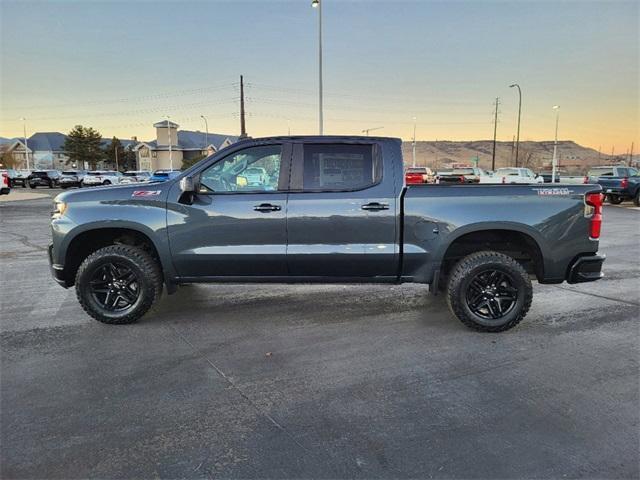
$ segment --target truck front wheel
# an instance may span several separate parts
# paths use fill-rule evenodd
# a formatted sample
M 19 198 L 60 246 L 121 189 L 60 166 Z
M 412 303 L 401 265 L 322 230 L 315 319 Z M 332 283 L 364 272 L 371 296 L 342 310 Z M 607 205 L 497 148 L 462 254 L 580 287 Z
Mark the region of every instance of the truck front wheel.
M 504 254 L 491 251 L 483 251 L 468 255 L 459 261 L 452 270 L 449 278 L 446 297 L 450 310 L 462 323 L 475 330 L 487 332 L 499 332 L 507 330 L 515 326 L 526 316 L 532 301 L 532 286 L 528 274 L 516 260 Z
M 75 280 L 77 297 L 83 309 L 96 320 L 109 324 L 126 324 L 135 322 L 146 313 L 160 295 L 162 290 L 162 275 L 158 263 L 149 253 L 138 247 L 126 245 L 112 245 L 100 249 L 88 256 L 79 267 Z

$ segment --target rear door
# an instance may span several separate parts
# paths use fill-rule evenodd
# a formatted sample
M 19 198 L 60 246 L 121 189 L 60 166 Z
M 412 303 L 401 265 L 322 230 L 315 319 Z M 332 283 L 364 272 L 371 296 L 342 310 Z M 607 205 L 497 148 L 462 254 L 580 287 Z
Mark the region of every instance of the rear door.
M 394 194 L 393 171 L 384 172 L 381 146 L 375 143 L 355 142 L 349 143 L 294 143 L 290 188 L 287 210 L 287 230 L 288 234 L 287 259 L 289 274 L 297 277 L 350 278 L 395 277 L 398 269 L 398 253 L 396 233 L 396 221 L 399 207 Z
M 238 149 L 204 167 L 200 174 L 200 188 L 191 203 L 183 202 L 177 181 L 173 186 L 168 197 L 167 220 L 169 241 L 175 267 L 180 277 L 271 277 L 286 276 L 286 214 L 288 173 L 290 165 L 291 148 L 289 143 L 271 143 Z M 262 169 L 265 173 L 257 177 L 245 173 L 252 168 Z

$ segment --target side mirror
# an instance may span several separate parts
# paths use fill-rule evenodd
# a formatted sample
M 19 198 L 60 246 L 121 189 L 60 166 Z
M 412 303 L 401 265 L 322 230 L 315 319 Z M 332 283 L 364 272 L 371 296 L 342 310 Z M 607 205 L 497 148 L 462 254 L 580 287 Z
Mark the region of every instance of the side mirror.
M 194 180 L 192 176 L 188 176 L 183 178 L 182 178 L 179 183 L 180 190 L 184 193 L 195 193 L 195 184 Z

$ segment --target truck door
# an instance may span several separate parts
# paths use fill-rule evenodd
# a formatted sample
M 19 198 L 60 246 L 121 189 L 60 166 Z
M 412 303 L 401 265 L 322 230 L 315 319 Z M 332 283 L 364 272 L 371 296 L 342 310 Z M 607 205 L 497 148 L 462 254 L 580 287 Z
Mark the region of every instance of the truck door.
M 360 278 L 365 277 L 394 278 L 398 269 L 398 243 L 396 234 L 398 207 L 394 192 L 393 171 L 383 173 L 382 154 L 379 145 L 375 143 L 303 143 L 294 144 L 290 188 L 287 210 L 287 262 L 290 275 L 299 277 Z
M 167 213 L 168 238 L 176 271 L 180 277 L 229 277 L 282 276 L 287 274 L 286 261 L 286 211 L 288 175 L 291 156 L 291 144 L 271 143 L 233 151 L 209 165 L 200 172 L 199 188 L 190 205 L 180 201 L 181 193 L 177 182 L 169 194 Z

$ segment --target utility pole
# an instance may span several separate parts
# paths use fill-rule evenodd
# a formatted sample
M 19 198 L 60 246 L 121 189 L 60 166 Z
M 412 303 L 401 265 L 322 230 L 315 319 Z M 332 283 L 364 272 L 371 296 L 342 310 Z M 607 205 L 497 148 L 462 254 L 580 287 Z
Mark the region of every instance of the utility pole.
M 416 165 L 416 117 L 413 117 L 414 124 L 413 133 L 412 154 L 413 167 L 417 166 Z
M 634 142 L 631 143 L 629 158 L 629 166 L 632 166 L 633 160 L 633 156 Z
M 244 93 L 243 74 L 240 77 L 240 111 L 241 131 L 240 138 L 247 138 L 245 119 L 245 112 Z
M 555 140 L 554 143 L 553 155 L 552 164 L 552 183 L 556 183 L 556 174 L 558 165 L 557 164 L 557 156 L 558 134 L 559 112 L 559 104 L 552 107 L 556 112 Z
M 521 109 L 522 103 L 522 94 L 520 86 L 517 84 L 512 84 L 509 88 L 517 87 L 519 95 L 518 121 L 517 128 L 516 154 L 515 159 L 515 167 L 518 167 L 519 142 L 520 134 Z
M 205 144 L 204 146 L 206 152 L 208 149 L 208 123 L 207 119 L 204 115 L 200 115 L 200 117 L 204 120 L 205 124 Z
M 598 160 L 600 164 L 601 154 L 601 148 L 603 147 L 599 146 L 598 153 Z
M 118 161 L 118 146 L 116 143 L 114 150 L 115 156 L 115 160 L 116 172 L 120 171 L 119 170 Z
M 496 148 L 497 126 L 498 109 L 499 103 L 499 97 L 496 97 L 495 103 L 494 126 L 493 146 L 492 159 L 492 170 L 495 171 L 495 164 Z
M 318 10 L 318 50 L 319 94 L 319 135 L 323 135 L 323 65 L 322 42 L 322 0 L 313 0 L 311 5 Z
M 30 170 L 29 160 L 29 156 L 28 143 L 26 133 L 26 117 L 25 119 L 24 117 L 20 119 L 23 121 L 23 130 L 24 138 L 25 152 L 26 166 L 27 170 Z

